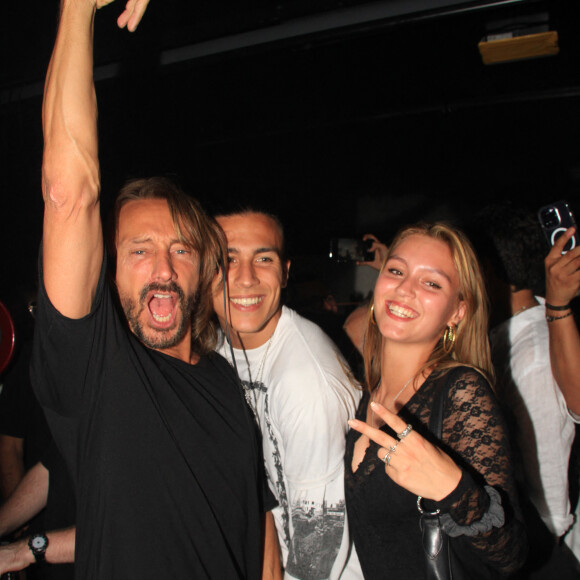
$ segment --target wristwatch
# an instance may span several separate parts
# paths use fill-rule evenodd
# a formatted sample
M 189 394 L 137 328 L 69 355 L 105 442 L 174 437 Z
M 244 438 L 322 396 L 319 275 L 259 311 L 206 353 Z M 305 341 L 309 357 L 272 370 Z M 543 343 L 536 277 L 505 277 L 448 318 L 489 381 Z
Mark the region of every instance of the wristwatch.
M 46 535 L 42 533 L 30 536 L 28 543 L 28 546 L 32 552 L 37 563 L 45 561 L 45 553 L 48 546 L 48 539 Z

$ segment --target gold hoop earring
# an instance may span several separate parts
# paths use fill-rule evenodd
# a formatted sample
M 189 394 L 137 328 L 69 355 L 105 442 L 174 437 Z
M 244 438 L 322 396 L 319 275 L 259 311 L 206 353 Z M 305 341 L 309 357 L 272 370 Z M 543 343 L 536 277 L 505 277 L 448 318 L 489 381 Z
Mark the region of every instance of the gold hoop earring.
M 456 334 L 454 325 L 449 325 L 446 329 L 443 336 L 443 350 L 445 354 L 450 354 L 453 350 L 456 339 Z
M 374 302 L 370 307 L 370 319 L 372 324 L 376 325 L 376 321 L 374 313 Z

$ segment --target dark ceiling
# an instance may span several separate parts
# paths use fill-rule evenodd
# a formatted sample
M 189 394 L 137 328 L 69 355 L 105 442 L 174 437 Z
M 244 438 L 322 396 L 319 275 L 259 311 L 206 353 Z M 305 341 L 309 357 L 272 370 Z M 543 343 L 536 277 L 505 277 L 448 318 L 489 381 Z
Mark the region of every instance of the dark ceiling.
M 374 232 L 386 237 L 401 223 L 424 218 L 464 219 L 485 203 L 508 196 L 534 205 L 567 197 L 574 203 L 580 184 L 580 3 L 575 0 L 459 2 L 451 0 L 385 0 L 378 2 L 323 0 L 282 0 L 276 3 L 219 0 L 201 5 L 190 0 L 152 0 L 146 17 L 134 36 L 116 29 L 114 21 L 121 8 L 114 3 L 97 14 L 95 51 L 104 206 L 128 175 L 175 174 L 210 210 L 232 202 L 269 205 L 286 222 L 295 254 L 324 253 L 329 236 Z M 4 255 L 0 272 L 0 298 L 32 278 L 41 225 L 40 172 L 41 153 L 40 112 L 42 81 L 55 33 L 58 1 L 44 0 L 36 6 L 21 2 L 5 6 L 1 27 L 0 111 L 2 170 L 1 232 Z M 491 21 L 525 18 L 545 12 L 550 29 L 559 31 L 559 56 L 484 67 L 477 46 Z

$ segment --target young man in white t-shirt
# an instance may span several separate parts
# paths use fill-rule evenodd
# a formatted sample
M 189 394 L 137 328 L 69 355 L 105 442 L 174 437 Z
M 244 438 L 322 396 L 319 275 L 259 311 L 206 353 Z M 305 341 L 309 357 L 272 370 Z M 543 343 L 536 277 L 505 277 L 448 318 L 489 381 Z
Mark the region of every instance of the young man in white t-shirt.
M 356 555 L 350 545 L 344 500 L 343 466 L 344 442 L 348 419 L 354 415 L 361 392 L 334 344 L 317 326 L 281 304 L 281 293 L 287 282 L 290 261 L 285 258 L 282 226 L 275 217 L 260 212 L 246 211 L 216 218 L 226 234 L 228 246 L 228 295 L 224 300 L 223 291 L 215 297 L 214 306 L 223 330 L 228 323 L 231 340 L 223 339 L 219 352 L 232 363 L 234 358 L 248 401 L 256 416 L 262 432 L 264 455 L 269 483 L 279 503 L 273 512 L 286 578 L 362 578 Z

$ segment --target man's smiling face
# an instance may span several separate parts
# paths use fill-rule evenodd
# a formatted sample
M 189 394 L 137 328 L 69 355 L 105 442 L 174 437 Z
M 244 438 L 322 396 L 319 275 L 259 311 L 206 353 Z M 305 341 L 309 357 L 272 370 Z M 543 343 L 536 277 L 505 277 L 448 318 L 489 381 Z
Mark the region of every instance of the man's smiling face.
M 163 199 L 146 199 L 127 202 L 121 209 L 118 222 L 116 282 L 122 306 L 132 331 L 146 346 L 180 358 L 189 359 L 189 350 L 191 338 L 191 315 L 195 305 L 195 298 L 199 277 L 199 260 L 196 252 L 178 239 L 167 202 Z
M 227 237 L 228 253 L 228 298 L 226 302 L 232 333 L 233 346 L 251 349 L 261 346 L 272 336 L 281 313 L 281 292 L 287 281 L 289 262 L 282 260 L 281 255 L 283 244 L 282 233 L 276 222 L 269 216 L 259 213 L 241 213 L 216 219 Z M 214 299 L 214 307 L 222 327 L 225 328 L 225 316 L 223 293 L 219 293 Z

